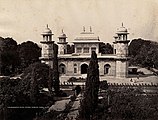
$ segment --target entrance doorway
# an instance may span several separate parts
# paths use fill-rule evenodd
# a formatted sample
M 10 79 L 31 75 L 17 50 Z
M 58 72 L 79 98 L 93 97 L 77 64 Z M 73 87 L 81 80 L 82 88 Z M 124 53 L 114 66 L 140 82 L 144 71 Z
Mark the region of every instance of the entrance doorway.
M 87 74 L 88 66 L 87 64 L 82 64 L 81 67 L 81 74 Z

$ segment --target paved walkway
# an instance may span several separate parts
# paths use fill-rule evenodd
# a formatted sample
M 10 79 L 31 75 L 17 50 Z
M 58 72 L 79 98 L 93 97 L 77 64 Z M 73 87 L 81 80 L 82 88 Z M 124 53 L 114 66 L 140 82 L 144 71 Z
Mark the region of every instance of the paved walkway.
M 66 99 L 64 100 L 56 101 L 54 105 L 53 105 L 48 109 L 48 113 L 49 112 L 53 110 L 58 111 L 63 111 L 68 103 L 70 102 L 70 99 Z
M 78 110 L 80 106 L 80 101 L 82 96 L 80 95 L 82 94 L 79 94 L 76 99 L 71 109 L 70 110 L 70 111 L 67 116 L 68 119 L 72 120 L 76 120 L 77 116 L 79 115 L 79 111 Z
M 58 111 L 63 111 L 63 113 L 59 116 L 64 120 L 65 118 L 65 120 L 69 119 L 67 120 L 74 120 L 76 119 L 78 114 L 79 114 L 78 109 L 80 107 L 80 103 L 81 95 L 79 94 L 75 100 L 76 101 L 71 101 L 70 98 L 68 99 L 57 101 L 56 101 L 54 105 L 53 105 L 48 109 L 48 113 L 49 112 L 53 110 Z M 68 112 L 69 111 L 71 112 Z

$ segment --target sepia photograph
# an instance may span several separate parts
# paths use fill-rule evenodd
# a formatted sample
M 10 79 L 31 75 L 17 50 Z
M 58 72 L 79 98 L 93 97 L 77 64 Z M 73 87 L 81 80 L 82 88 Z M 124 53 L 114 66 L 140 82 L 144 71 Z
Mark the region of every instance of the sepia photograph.
M 0 120 L 158 120 L 158 0 L 13 0 L 0 0 Z

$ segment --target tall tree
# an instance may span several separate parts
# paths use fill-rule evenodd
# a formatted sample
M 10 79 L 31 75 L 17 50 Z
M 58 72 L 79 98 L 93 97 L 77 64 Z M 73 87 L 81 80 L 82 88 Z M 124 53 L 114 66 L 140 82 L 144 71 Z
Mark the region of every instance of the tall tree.
M 81 107 L 80 116 L 82 119 L 88 119 L 86 120 L 90 119 L 90 116 L 92 116 L 98 104 L 98 99 L 99 85 L 100 81 L 99 80 L 99 69 L 98 69 L 99 67 L 96 53 L 93 50 L 91 57 L 90 63 L 88 69 L 87 74 L 86 87 L 83 99 L 81 103 Z
M 53 81 L 54 79 L 53 83 L 55 84 L 53 84 L 56 95 L 60 94 L 59 93 L 59 88 L 60 90 L 59 85 L 59 81 L 60 83 L 59 78 L 58 64 L 58 47 L 55 43 L 54 45 L 54 53 L 53 66 Z
M 39 90 L 37 81 L 35 68 L 33 68 L 31 76 L 31 80 L 30 89 L 30 98 L 31 102 L 35 105 L 37 104 L 38 106 L 38 98 Z

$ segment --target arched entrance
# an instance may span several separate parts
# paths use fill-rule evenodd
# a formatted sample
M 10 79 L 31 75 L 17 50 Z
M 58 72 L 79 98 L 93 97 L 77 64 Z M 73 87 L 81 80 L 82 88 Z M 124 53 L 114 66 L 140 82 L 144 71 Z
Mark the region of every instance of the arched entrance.
M 104 74 L 108 74 L 109 72 L 109 68 L 112 67 L 108 64 L 105 64 L 104 67 Z
M 87 74 L 88 65 L 86 64 L 82 64 L 81 67 L 81 74 Z
M 59 73 L 61 74 L 65 74 L 66 72 L 66 66 L 64 64 L 60 64 L 59 67 Z

